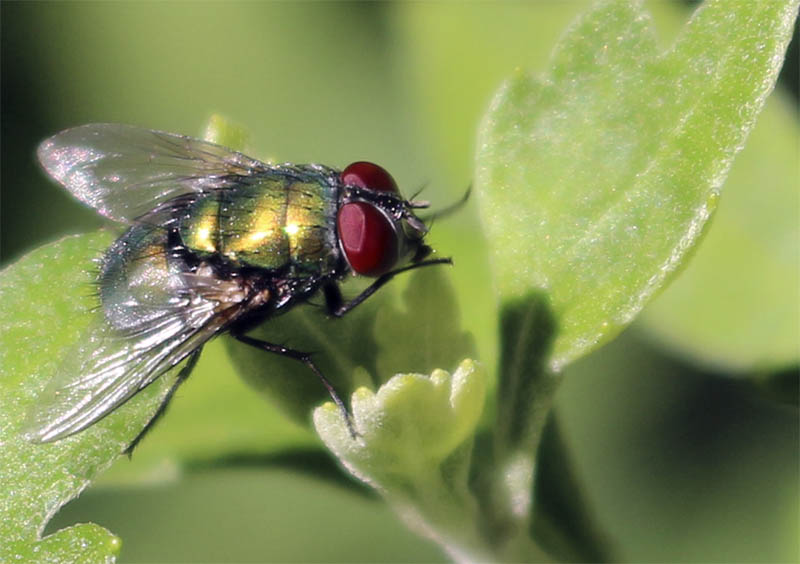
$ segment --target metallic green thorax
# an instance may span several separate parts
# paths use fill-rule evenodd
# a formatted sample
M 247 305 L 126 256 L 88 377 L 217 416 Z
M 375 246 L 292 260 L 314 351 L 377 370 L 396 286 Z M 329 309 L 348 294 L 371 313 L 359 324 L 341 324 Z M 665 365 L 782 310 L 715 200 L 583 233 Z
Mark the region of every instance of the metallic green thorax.
M 249 179 L 247 183 L 209 194 L 190 205 L 178 230 L 187 248 L 201 257 L 217 254 L 237 266 L 247 266 L 268 269 L 288 268 L 288 276 L 329 273 L 335 266 L 338 254 L 335 228 L 337 188 L 322 175 L 304 175 L 300 177 L 276 171 Z

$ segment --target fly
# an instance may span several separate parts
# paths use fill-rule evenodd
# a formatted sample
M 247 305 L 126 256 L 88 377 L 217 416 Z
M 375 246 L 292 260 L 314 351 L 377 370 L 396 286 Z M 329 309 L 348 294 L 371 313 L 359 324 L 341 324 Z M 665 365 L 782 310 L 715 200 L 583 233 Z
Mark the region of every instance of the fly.
M 226 332 L 244 344 L 301 361 L 318 377 L 344 416 L 352 435 L 356 434 L 343 401 L 307 353 L 251 337 L 247 333 L 256 326 L 321 292 L 329 314 L 341 318 L 402 271 L 451 261 L 447 258 L 428 258 L 432 250 L 423 242 L 428 228 L 414 212 L 428 204 L 403 199 L 390 173 L 376 164 L 360 161 L 339 170 L 321 165 L 267 164 L 212 143 L 179 135 L 118 124 L 90 124 L 63 131 L 41 143 L 37 156 L 46 171 L 82 202 L 129 228 L 102 255 L 98 278 L 100 312 L 77 351 L 68 355 L 27 420 L 26 435 L 32 442 L 50 442 L 75 434 L 102 419 L 173 367 L 187 360 L 157 411 L 127 449 L 129 453 L 163 412 L 178 386 L 187 378 L 209 339 Z M 352 301 L 344 301 L 338 284 L 348 275 L 370 276 L 375 280 Z

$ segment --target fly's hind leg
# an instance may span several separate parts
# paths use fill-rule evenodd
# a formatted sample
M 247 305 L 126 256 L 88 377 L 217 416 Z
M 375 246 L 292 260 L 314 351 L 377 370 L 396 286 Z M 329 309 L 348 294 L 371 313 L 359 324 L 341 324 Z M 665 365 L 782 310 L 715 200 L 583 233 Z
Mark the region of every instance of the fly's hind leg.
M 317 376 L 324 386 L 332 399 L 341 412 L 344 418 L 349 432 L 354 440 L 358 435 L 353 424 L 352 417 L 333 386 L 312 361 L 311 354 L 299 351 L 257 339 L 242 334 L 234 333 L 231 335 L 236 339 L 244 343 L 259 349 L 291 358 L 301 362 L 311 369 L 313 373 Z
M 131 457 L 133 451 L 144 437 L 153 427 L 156 422 L 164 413 L 168 405 L 175 393 L 178 387 L 186 380 L 193 370 L 200 356 L 203 347 L 201 347 L 190 354 L 189 358 L 187 362 L 177 375 L 176 379 L 162 400 L 157 410 L 153 416 L 144 427 L 122 453 Z

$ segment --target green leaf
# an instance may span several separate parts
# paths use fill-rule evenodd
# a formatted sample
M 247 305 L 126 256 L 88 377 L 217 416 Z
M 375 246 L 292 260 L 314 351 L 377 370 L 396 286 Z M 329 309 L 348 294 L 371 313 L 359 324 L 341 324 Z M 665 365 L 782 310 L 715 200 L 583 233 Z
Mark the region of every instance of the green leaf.
M 705 228 L 735 154 L 739 151 L 775 81 L 791 31 L 798 2 L 710 2 L 700 6 L 671 50 L 659 55 L 648 17 L 635 3 L 602 2 L 567 33 L 554 55 L 549 72 L 540 80 L 522 72 L 505 84 L 496 97 L 479 133 L 476 186 L 482 209 L 498 291 L 503 299 L 520 296 L 537 287 L 549 297 L 557 332 L 548 366 L 555 371 L 616 335 L 679 268 Z
M 364 481 L 384 491 L 391 491 L 394 486 L 401 485 L 405 488 L 405 482 L 438 466 L 472 435 L 483 407 L 486 383 L 484 372 L 475 361 L 465 360 L 452 375 L 443 370 L 435 370 L 430 376 L 410 373 L 395 375 L 375 393 L 364 387 L 357 389 L 352 398 L 353 421 L 360 436 L 353 440 L 334 403 L 328 402 L 314 411 L 315 426 L 325 442 L 337 455 L 348 463 L 352 472 Z
M 13 542 L 8 546 L 6 551 L 0 549 L 0 555 L 8 562 L 13 561 L 60 564 L 66 562 L 77 564 L 95 564 L 101 562 L 115 562 L 121 547 L 121 540 L 102 527 L 91 523 L 77 525 L 65 528 L 45 537 L 39 542 Z
M 641 326 L 663 343 L 702 364 L 727 371 L 756 371 L 780 369 L 800 362 L 800 291 L 800 224 L 797 213 L 800 206 L 797 141 L 800 136 L 796 111 L 787 98 L 777 91 L 769 100 L 744 149 L 733 165 L 712 227 L 685 271 L 643 313 Z
M 353 438 L 334 404 L 329 402 L 314 411 L 314 423 L 322 439 L 353 475 L 377 489 L 394 505 L 412 528 L 444 544 L 450 554 L 459 559 L 485 560 L 488 554 L 477 528 L 477 506 L 468 489 L 469 466 L 472 438 L 483 408 L 486 386 L 485 373 L 475 361 L 465 360 L 452 375 L 442 370 L 436 370 L 429 376 L 417 374 L 399 374 L 393 377 L 375 393 L 365 388 L 357 389 L 352 398 L 353 423 L 360 436 Z
M 454 269 L 444 266 L 419 269 L 412 273 L 401 297 L 402 311 L 389 302 L 378 309 L 375 322 L 375 339 L 380 352 L 377 359 L 377 369 L 382 383 L 392 375 L 402 372 L 428 373 L 439 365 L 453 370 L 462 359 L 475 354 L 475 346 L 471 334 L 461 331 L 460 311 L 450 279 Z
M 564 539 L 581 539 L 583 554 L 605 552 L 587 514 L 577 530 L 569 530 L 545 509 L 531 521 L 530 504 L 540 501 L 532 487 L 537 471 L 537 449 L 561 369 L 619 333 L 683 264 L 687 255 L 699 239 L 716 204 L 722 182 L 773 86 L 790 33 L 797 4 L 708 2 L 698 9 L 671 49 L 660 55 L 648 16 L 636 2 L 599 2 L 568 31 L 552 58 L 549 71 L 541 79 L 520 72 L 503 86 L 496 96 L 480 130 L 477 157 L 477 187 L 501 309 L 501 356 L 498 395 L 498 422 L 494 436 L 493 482 L 482 491 L 495 537 L 512 546 L 532 530 L 548 545 L 563 553 Z
M 24 560 L 94 562 L 111 559 L 119 550 L 119 540 L 99 526 L 81 525 L 40 540 L 39 536 L 46 523 L 62 505 L 77 495 L 120 454 L 154 413 L 170 381 L 170 376 L 162 378 L 113 414 L 80 434 L 49 444 L 31 444 L 20 435 L 20 425 L 61 358 L 82 335 L 89 323 L 93 297 L 91 259 L 112 240 L 106 232 L 70 237 L 32 252 L 0 272 L 0 299 L 4 305 L 0 313 L 0 412 L 4 413 L 0 425 L 0 476 L 0 561 Z

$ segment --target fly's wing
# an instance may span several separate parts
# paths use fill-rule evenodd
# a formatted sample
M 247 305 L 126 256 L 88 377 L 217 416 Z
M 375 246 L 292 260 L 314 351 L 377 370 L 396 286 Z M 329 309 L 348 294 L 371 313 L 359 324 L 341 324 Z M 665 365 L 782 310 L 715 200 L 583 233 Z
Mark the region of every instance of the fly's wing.
M 244 177 L 271 169 L 268 165 L 218 145 L 189 137 L 120 124 L 90 124 L 66 130 L 42 142 L 38 149 L 38 157 L 45 170 L 81 201 L 91 206 L 104 216 L 117 221 L 130 222 L 161 203 L 174 197 L 193 192 L 202 193 L 236 184 Z
M 89 328 L 86 339 L 67 354 L 55 377 L 47 386 L 33 410 L 29 413 L 24 432 L 29 441 L 49 442 L 77 433 L 104 417 L 201 346 L 237 315 L 241 310 L 234 288 L 225 286 L 234 283 L 196 274 L 175 274 L 181 277 L 179 290 L 173 288 L 166 292 L 157 276 L 149 292 L 139 287 L 140 300 L 127 300 L 128 314 L 124 328 L 114 325 L 101 310 L 97 312 L 97 318 Z

